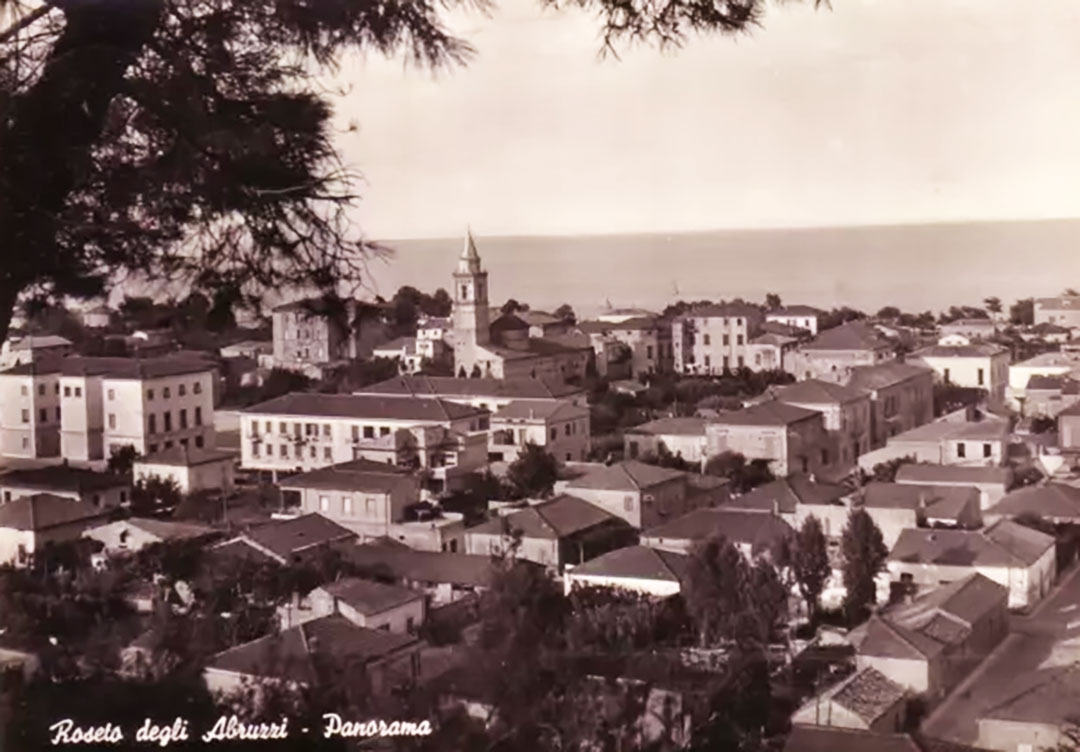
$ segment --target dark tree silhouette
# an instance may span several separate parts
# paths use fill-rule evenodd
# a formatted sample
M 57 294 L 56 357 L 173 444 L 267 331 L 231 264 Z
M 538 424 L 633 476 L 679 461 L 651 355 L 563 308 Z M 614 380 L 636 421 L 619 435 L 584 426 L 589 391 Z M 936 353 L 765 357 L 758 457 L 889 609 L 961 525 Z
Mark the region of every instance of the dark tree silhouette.
M 884 543 L 882 533 L 874 521 L 864 509 L 852 509 L 842 536 L 841 549 L 844 558 L 843 581 L 847 591 L 844 602 L 844 610 L 850 623 L 860 620 L 870 606 L 876 602 L 876 576 L 882 569 L 888 556 L 888 550 Z
M 804 522 L 797 534 L 791 555 L 794 577 L 801 593 L 807 604 L 808 613 L 812 623 L 819 604 L 819 599 L 831 572 L 826 540 L 819 521 L 815 516 L 811 515 Z
M 524 449 L 509 467 L 507 477 L 510 484 L 522 497 L 545 497 L 549 496 L 558 477 L 558 464 L 556 459 L 541 447 L 529 441 Z

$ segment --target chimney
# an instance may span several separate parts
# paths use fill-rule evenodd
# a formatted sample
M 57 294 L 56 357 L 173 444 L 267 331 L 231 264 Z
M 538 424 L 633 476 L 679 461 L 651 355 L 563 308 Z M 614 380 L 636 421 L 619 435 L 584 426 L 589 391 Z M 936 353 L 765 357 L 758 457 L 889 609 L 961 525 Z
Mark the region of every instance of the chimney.
M 921 510 L 925 510 L 927 503 L 926 492 L 920 492 L 918 498 L 918 508 Z
M 780 505 L 778 499 L 772 499 L 772 514 L 777 517 L 781 516 L 780 515 Z

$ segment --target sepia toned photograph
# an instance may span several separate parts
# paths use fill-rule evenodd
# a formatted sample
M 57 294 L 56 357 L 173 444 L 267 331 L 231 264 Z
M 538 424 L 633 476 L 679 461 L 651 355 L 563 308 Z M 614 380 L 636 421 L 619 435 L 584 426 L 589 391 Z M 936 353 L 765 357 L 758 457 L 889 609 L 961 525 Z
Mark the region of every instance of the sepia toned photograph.
M 1080 5 L 1073 0 L 112 0 L 0 0 L 0 752 L 114 750 L 480 752 L 1080 752 Z

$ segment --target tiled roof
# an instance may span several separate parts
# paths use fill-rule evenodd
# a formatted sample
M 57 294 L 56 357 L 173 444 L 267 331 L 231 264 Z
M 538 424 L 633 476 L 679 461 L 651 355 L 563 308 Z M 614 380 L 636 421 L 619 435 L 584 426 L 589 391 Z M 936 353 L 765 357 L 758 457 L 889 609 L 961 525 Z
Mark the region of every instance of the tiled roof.
M 562 319 L 558 318 L 548 312 L 536 310 L 519 311 L 515 315 L 524 321 L 530 326 L 542 326 L 554 324 L 562 324 L 566 322 Z
M 458 553 L 413 550 L 402 546 L 374 545 L 369 544 L 351 547 L 345 551 L 346 557 L 354 564 L 386 575 L 398 580 L 428 583 L 441 583 L 467 587 L 490 587 L 496 572 L 491 557 Z
M 571 495 L 560 495 L 550 500 L 535 504 L 501 517 L 489 520 L 475 527 L 470 528 L 465 532 L 489 535 L 501 535 L 511 530 L 520 531 L 523 538 L 560 539 L 597 526 L 623 521 L 595 505 Z
M 891 362 L 870 366 L 858 366 L 853 368 L 847 386 L 857 389 L 875 390 L 901 383 L 915 377 L 926 376 L 931 376 L 933 372 L 928 368 L 907 363 L 895 362 Z
M 960 422 L 938 421 L 925 424 L 896 435 L 888 439 L 889 443 L 911 441 L 921 442 L 922 441 L 977 440 L 996 441 L 1004 440 L 1009 435 L 1009 428 L 1007 423 L 994 420 L 985 420 L 977 422 Z
M 259 415 L 285 415 L 318 418 L 345 418 L 377 420 L 396 420 L 422 422 L 441 422 L 480 415 L 486 412 L 478 408 L 438 399 L 387 397 L 375 395 L 322 394 L 316 393 L 294 392 L 248 408 L 244 412 Z
M 322 588 L 334 598 L 342 601 L 366 616 L 375 615 L 404 604 L 424 599 L 423 593 L 412 589 L 387 584 L 367 579 L 353 577 L 337 581 Z
M 235 459 L 237 455 L 233 452 L 211 448 L 190 447 L 177 445 L 172 447 L 149 454 L 136 460 L 135 465 L 163 465 L 189 467 Z
M 974 327 L 985 328 L 996 328 L 997 324 L 992 320 L 988 318 L 962 318 L 941 325 L 941 329 L 958 328 L 970 328 Z
M 855 320 L 822 331 L 802 348 L 807 351 L 870 350 L 879 350 L 891 347 L 889 343 L 878 335 L 874 328 L 862 321 Z
M 587 333 L 603 333 L 613 331 L 646 331 L 660 328 L 659 319 L 648 316 L 641 316 L 627 319 L 619 322 L 601 321 L 584 321 L 577 324 L 578 329 Z
M 365 387 L 355 394 L 377 394 L 411 396 L 436 396 L 509 398 L 514 399 L 560 399 L 585 392 L 582 387 L 540 379 L 525 379 L 463 378 L 428 376 L 399 376 Z
M 1071 353 L 1051 352 L 1047 352 L 1035 356 L 1027 360 L 1012 364 L 1011 368 L 1042 367 L 1080 367 L 1080 359 Z
M 906 689 L 872 668 L 865 668 L 826 692 L 825 696 L 853 713 L 871 725 L 906 697 Z
M 979 506 L 979 491 L 974 487 L 922 485 L 876 482 L 871 482 L 863 488 L 863 504 L 869 508 L 897 508 L 917 510 L 924 503 L 927 517 L 938 519 L 955 519 L 970 505 Z
M 519 330 L 524 330 L 529 328 L 529 324 L 521 317 L 517 314 L 503 314 L 490 323 L 490 328 L 494 331 Z
M 144 531 L 162 540 L 173 540 L 197 538 L 213 534 L 217 532 L 212 528 L 202 525 L 176 521 L 133 517 L 128 519 L 124 523 Z
M 946 358 L 982 358 L 1000 355 L 1009 353 L 1006 348 L 990 343 L 978 343 L 965 345 L 934 345 L 918 350 L 912 354 L 913 358 L 925 357 Z
M 901 465 L 896 474 L 896 482 L 901 483 L 928 484 L 944 483 L 953 484 L 959 483 L 1007 485 L 1011 479 L 1011 472 L 1008 468 L 987 466 L 983 467 L 970 467 L 950 465 L 918 464 L 911 463 Z
M 40 531 L 69 523 L 107 516 L 109 512 L 89 503 L 44 493 L 20 497 L 0 505 L 0 529 L 14 529 L 24 531 Z
M 678 478 L 684 478 L 686 474 L 681 471 L 663 468 L 633 460 L 630 460 L 595 469 L 567 484 L 567 488 L 574 488 L 604 490 L 622 490 L 635 491 L 645 489 Z
M 719 304 L 709 304 L 692 307 L 677 318 L 681 319 L 698 318 L 716 318 L 751 317 L 760 314 L 760 309 L 750 304 L 744 303 L 723 303 Z
M 1014 517 L 1027 512 L 1046 518 L 1057 519 L 1071 519 L 1080 521 L 1080 488 L 1058 483 L 1050 483 L 1045 485 L 1025 487 L 1011 491 L 986 512 L 987 515 L 1000 515 Z
M 357 534 L 317 513 L 310 513 L 291 520 L 274 522 L 256 528 L 246 533 L 243 537 L 263 549 L 275 555 L 288 563 L 292 556 L 318 546 L 357 538 Z
M 760 330 L 764 332 L 792 339 L 797 341 L 799 335 L 804 334 L 806 330 L 776 321 L 766 321 L 761 324 Z
M 725 507 L 735 509 L 745 509 L 771 512 L 776 502 L 782 514 L 795 514 L 798 505 L 838 505 L 844 497 L 851 495 L 852 490 L 842 485 L 815 481 L 804 475 L 795 474 L 786 478 L 782 478 L 757 487 L 746 493 L 731 500 Z
M 590 414 L 588 408 L 578 406 L 566 401 L 546 401 L 542 402 L 528 401 L 513 401 L 502 407 L 492 416 L 492 420 L 536 420 L 545 421 L 586 417 Z
M 657 419 L 628 429 L 623 433 L 632 434 L 644 434 L 657 436 L 668 435 L 697 436 L 704 438 L 706 434 L 705 426 L 707 422 L 704 418 L 690 417 L 670 417 Z
M 961 579 L 936 588 L 921 596 L 912 603 L 891 613 L 890 618 L 913 629 L 917 629 L 938 613 L 944 613 L 970 627 L 974 626 L 982 616 L 1007 602 L 1008 588 L 977 572 Z
M 246 643 L 213 656 L 207 664 L 208 668 L 234 672 L 250 676 L 269 677 L 298 682 L 310 686 L 317 684 L 320 668 L 336 666 L 342 668 L 370 663 L 418 643 L 416 637 L 360 627 L 337 614 L 306 622 L 299 626 Z
M 100 376 L 107 379 L 126 380 L 145 380 L 212 371 L 217 368 L 210 354 L 201 353 L 170 354 L 152 358 L 95 357 L 73 356 L 50 359 L 37 364 L 27 363 L 12 367 L 3 372 L 14 375 L 27 375 L 49 373 L 60 373 L 65 376 Z
M 1004 519 L 985 529 L 974 531 L 943 529 L 919 529 L 909 528 L 902 531 L 889 556 L 890 560 L 899 562 L 959 566 L 1029 566 L 1055 544 L 1052 537 Z
M 125 487 L 130 485 L 127 479 L 121 476 L 64 465 L 45 467 L 16 469 L 0 474 L 0 487 L 8 487 L 38 489 L 45 491 L 59 491 L 83 493 Z
M 908 734 L 886 734 L 829 726 L 811 726 L 795 725 L 787 740 L 783 752 L 924 752 Z
M 720 425 L 768 426 L 784 426 L 821 415 L 820 412 L 777 401 L 767 401 L 750 406 L 741 410 L 720 413 L 717 418 L 713 419 L 710 423 Z
M 38 348 L 69 347 L 73 345 L 71 341 L 61 336 L 55 335 L 29 335 L 12 342 L 10 349 L 13 351 L 30 350 Z
M 765 345 L 782 347 L 798 341 L 798 339 L 794 337 L 776 333 L 765 333 L 749 341 L 749 345 Z
M 416 485 L 408 469 L 364 459 L 360 459 L 291 476 L 280 481 L 279 486 L 286 489 L 316 489 L 388 493 L 402 485 Z
M 417 337 L 399 337 L 388 342 L 376 346 L 373 350 L 374 353 L 387 352 L 392 352 L 397 353 L 404 352 L 407 354 L 415 353 L 416 349 Z
M 715 508 L 701 508 L 644 531 L 641 535 L 643 540 L 658 541 L 662 539 L 669 541 L 699 541 L 718 533 L 723 535 L 733 543 L 749 543 L 753 551 L 766 550 L 781 540 L 794 535 L 794 530 L 782 519 L 768 512 L 733 509 L 726 506 Z
M 808 379 L 776 389 L 774 393 L 777 399 L 785 403 L 798 404 L 831 404 L 844 403 L 865 398 L 865 394 L 861 391 L 834 383 L 816 379 Z
M 880 615 L 875 614 L 863 625 L 852 632 L 851 639 L 860 655 L 907 660 L 924 660 L 940 654 L 945 647 L 945 643 Z
M 785 306 L 767 312 L 766 316 L 795 317 L 820 316 L 825 315 L 825 311 L 808 305 L 796 304 L 795 305 Z
M 686 581 L 689 556 L 658 550 L 642 546 L 632 546 L 611 551 L 574 567 L 571 574 L 614 578 L 677 582 L 682 583 Z

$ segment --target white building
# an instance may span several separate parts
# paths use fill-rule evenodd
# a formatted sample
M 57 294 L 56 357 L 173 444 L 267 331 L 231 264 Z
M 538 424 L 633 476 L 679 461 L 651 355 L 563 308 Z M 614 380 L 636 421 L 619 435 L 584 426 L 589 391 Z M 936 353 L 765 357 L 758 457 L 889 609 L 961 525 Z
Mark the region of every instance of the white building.
M 97 524 L 109 514 L 109 510 L 84 502 L 45 493 L 41 493 L 22 497 L 0 505 L 0 565 L 27 566 L 32 564 L 34 555 L 48 544 L 77 540 L 87 528 Z
M 958 345 L 935 345 L 916 351 L 907 360 L 913 364 L 926 366 L 935 372 L 937 381 L 958 386 L 986 390 L 990 404 L 1003 405 L 1009 374 L 1010 355 L 1007 349 L 991 343 L 977 343 Z
M 1071 328 L 1080 327 L 1080 296 L 1063 295 L 1051 298 L 1039 298 L 1034 301 L 1034 324 L 1055 324 Z
M 485 410 L 496 411 L 513 402 L 544 403 L 564 401 L 587 407 L 587 390 L 580 386 L 566 384 L 558 380 L 550 379 L 516 378 L 499 379 L 491 378 L 461 378 L 417 375 L 413 376 L 402 375 L 366 387 L 353 394 L 444 400 Z
M 0 368 L 8 368 L 12 366 L 28 363 L 46 358 L 54 358 L 66 356 L 73 351 L 73 343 L 65 338 L 57 335 L 32 335 L 23 337 L 13 337 L 4 342 L 0 349 Z
M 502 408 L 491 417 L 491 436 L 489 446 L 489 454 L 492 460 L 513 462 L 529 443 L 536 444 L 561 462 L 586 461 L 590 447 L 590 414 L 588 408 L 568 402 L 549 402 L 537 404 L 525 402 L 512 402 Z
M 234 490 L 236 454 L 232 452 L 209 448 L 190 447 L 177 445 L 137 459 L 133 466 L 133 475 L 136 482 L 153 478 L 175 482 L 181 493 L 188 494 L 204 491 L 219 491 L 227 495 Z
M 1017 409 L 1026 398 L 1026 391 L 1029 380 L 1035 376 L 1065 376 L 1080 373 L 1080 353 L 1072 352 L 1052 352 L 1041 354 L 1027 360 L 1009 365 L 1008 386 L 1007 394 L 1011 406 Z
M 672 321 L 672 344 L 674 352 L 674 368 L 676 372 L 692 374 L 720 374 L 742 368 L 752 368 L 754 362 L 751 357 L 750 342 L 759 333 L 762 316 L 760 309 L 746 303 L 728 303 L 717 305 L 712 304 L 693 308 Z
M 96 508 L 115 508 L 123 505 L 129 500 L 130 484 L 126 477 L 82 468 L 72 467 L 66 464 L 56 466 L 12 469 L 0 474 L 0 504 L 5 504 L 19 498 L 39 494 L 46 494 L 84 502 Z
M 816 336 L 819 330 L 820 320 L 825 312 L 819 309 L 805 305 L 792 305 L 773 310 L 766 313 L 766 321 L 775 322 L 807 331 L 812 335 Z

